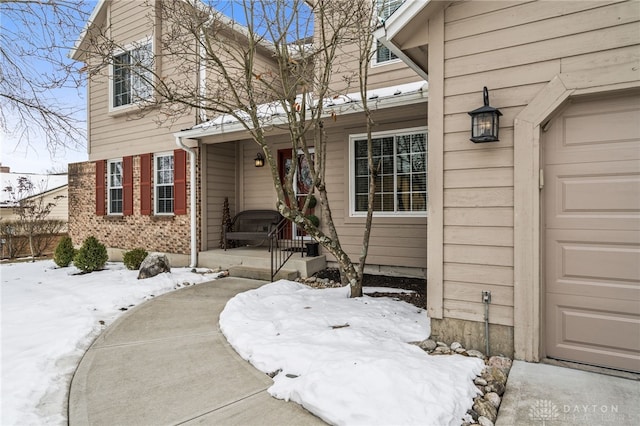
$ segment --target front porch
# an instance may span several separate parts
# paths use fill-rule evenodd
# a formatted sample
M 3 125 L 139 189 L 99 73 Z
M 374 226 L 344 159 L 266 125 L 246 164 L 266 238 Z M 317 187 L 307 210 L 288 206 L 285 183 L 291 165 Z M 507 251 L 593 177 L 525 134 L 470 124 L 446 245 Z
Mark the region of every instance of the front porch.
M 231 276 L 266 280 L 270 280 L 271 268 L 271 254 L 266 246 L 257 246 L 255 247 L 242 247 L 225 250 L 221 249 L 213 249 L 200 252 L 198 256 L 198 264 L 201 267 L 228 269 Z M 309 258 L 306 253 L 294 252 L 278 273 L 275 279 L 294 279 L 298 277 L 306 278 L 326 267 L 326 255 L 321 255 Z

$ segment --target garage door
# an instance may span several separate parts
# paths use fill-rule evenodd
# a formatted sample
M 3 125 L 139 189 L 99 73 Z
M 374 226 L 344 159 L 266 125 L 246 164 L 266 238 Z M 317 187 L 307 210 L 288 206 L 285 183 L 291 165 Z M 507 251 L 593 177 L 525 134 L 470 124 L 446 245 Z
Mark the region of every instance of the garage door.
M 640 96 L 602 98 L 597 100 L 575 101 L 558 117 L 551 122 L 543 138 L 544 187 L 542 192 L 543 248 L 546 324 L 545 332 L 546 352 L 548 357 L 630 371 L 640 372 Z

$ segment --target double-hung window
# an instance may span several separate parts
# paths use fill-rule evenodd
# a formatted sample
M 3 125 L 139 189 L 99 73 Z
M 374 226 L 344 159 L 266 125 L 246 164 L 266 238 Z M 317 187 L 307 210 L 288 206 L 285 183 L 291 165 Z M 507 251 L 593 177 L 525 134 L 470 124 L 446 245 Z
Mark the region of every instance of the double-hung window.
M 155 171 L 154 181 L 155 207 L 155 214 L 174 214 L 174 157 L 172 153 L 164 153 L 154 155 Z
M 377 8 L 377 14 L 382 20 L 386 20 L 391 14 L 403 4 L 405 0 L 377 0 L 376 4 Z M 376 64 L 380 64 L 398 59 L 398 57 L 379 41 L 376 43 L 375 62 Z
M 107 177 L 108 189 L 108 213 L 116 215 L 123 213 L 123 163 L 121 159 L 116 160 L 108 160 L 108 173 Z
M 152 94 L 152 68 L 153 64 L 152 51 L 152 46 L 150 42 L 135 47 L 115 55 L 113 66 L 112 107 L 116 108 L 130 105 L 143 100 L 149 99 Z
M 393 132 L 385 132 L 375 133 L 372 137 L 372 156 L 375 169 L 375 193 L 373 210 L 379 216 L 425 216 L 427 208 L 427 133 L 425 128 Z M 361 216 L 367 213 L 370 174 L 369 173 L 366 135 L 353 135 L 350 139 L 351 163 L 351 212 L 353 216 Z

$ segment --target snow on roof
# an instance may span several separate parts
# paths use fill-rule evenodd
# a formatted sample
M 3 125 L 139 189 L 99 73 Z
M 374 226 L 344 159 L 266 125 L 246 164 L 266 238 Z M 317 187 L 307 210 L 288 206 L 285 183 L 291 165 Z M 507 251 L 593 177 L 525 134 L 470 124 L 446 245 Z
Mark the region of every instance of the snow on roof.
M 34 193 L 29 195 L 34 195 L 41 194 L 61 187 L 68 184 L 68 178 L 67 174 L 55 174 L 51 175 L 43 174 L 19 173 L 0 173 L 0 205 L 10 205 L 12 200 L 11 197 L 11 191 L 5 189 L 10 188 L 17 188 L 18 182 L 21 177 L 25 177 L 29 179 L 34 186 Z
M 398 106 L 394 101 L 402 99 L 406 100 L 410 96 L 426 100 L 428 83 L 425 79 L 416 82 L 370 90 L 366 93 L 370 108 L 375 109 L 394 106 Z M 243 111 L 238 111 L 234 114 L 222 114 L 212 119 L 175 134 L 180 137 L 201 137 L 211 135 L 227 133 L 244 130 L 243 126 L 238 117 L 243 120 L 250 121 L 249 115 Z M 359 92 L 355 92 L 323 99 L 323 108 L 327 116 L 353 113 L 361 111 L 362 98 Z M 282 124 L 286 122 L 286 112 L 280 100 L 259 105 L 257 109 L 258 117 L 266 124 Z M 309 94 L 306 104 L 310 106 L 318 104 L 319 100 L 313 100 Z M 301 102 L 303 95 L 298 95 L 295 102 Z

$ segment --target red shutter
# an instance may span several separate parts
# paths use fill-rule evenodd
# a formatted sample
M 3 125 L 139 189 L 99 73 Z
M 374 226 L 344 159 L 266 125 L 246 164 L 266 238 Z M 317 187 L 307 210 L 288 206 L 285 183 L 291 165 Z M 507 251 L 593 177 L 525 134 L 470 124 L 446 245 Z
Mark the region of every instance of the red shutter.
M 186 164 L 187 152 L 181 149 L 174 150 L 174 212 L 176 215 L 187 214 L 187 192 L 186 187 L 187 181 L 186 174 Z
M 123 158 L 123 215 L 133 215 L 133 156 L 128 156 Z
M 151 189 L 152 171 L 151 163 L 152 161 L 152 154 L 144 154 L 140 156 L 140 201 L 141 199 L 140 211 L 141 215 L 152 215 L 152 193 Z
M 104 216 L 106 213 L 106 205 L 105 201 L 106 197 L 106 190 L 105 186 L 106 182 L 106 160 L 95 161 L 95 199 L 96 215 L 100 216 Z

